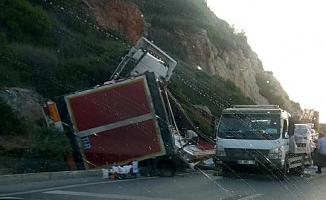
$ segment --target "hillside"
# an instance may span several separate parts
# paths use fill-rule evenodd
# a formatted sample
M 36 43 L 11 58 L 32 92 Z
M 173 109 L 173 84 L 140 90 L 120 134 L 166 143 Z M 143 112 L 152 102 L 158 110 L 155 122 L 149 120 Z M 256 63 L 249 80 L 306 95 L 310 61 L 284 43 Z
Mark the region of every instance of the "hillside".
M 296 115 L 300 115 L 300 105 L 291 101 L 288 96 L 279 83 L 273 76 L 272 72 L 264 71 L 262 64 L 255 52 L 251 50 L 244 32 L 238 32 L 223 20 L 215 16 L 206 5 L 205 1 L 199 1 L 195 0 L 187 1 L 146 1 L 142 0 L 124 1 L 104 1 L 84 0 L 90 13 L 94 15 L 98 24 L 105 28 L 111 28 L 123 33 L 132 44 L 140 37 L 139 32 L 146 36 L 188 68 L 191 68 L 190 74 L 195 74 L 194 70 L 199 68 L 214 79 L 220 79 L 224 82 L 230 81 L 241 91 L 243 95 L 258 104 L 277 104 L 284 108 L 289 110 Z M 228 101 L 225 94 L 218 96 L 214 95 L 210 97 L 216 102 L 210 102 L 211 106 L 225 107 L 235 103 L 240 103 L 235 96 Z M 222 87 L 221 89 L 204 86 L 208 89 L 207 93 L 213 93 L 222 94 L 226 90 L 232 91 L 234 89 Z M 188 75 L 184 74 L 185 70 L 180 67 L 178 68 L 175 77 L 182 77 Z M 192 98 L 190 102 L 193 103 L 197 99 Z M 175 78 L 173 83 L 180 81 Z M 218 107 L 212 110 L 221 110 Z M 195 82 L 190 85 L 198 85 Z M 187 91 L 181 91 L 182 94 Z M 218 115 L 219 111 L 214 113 Z M 188 95 L 193 94 L 191 91 Z M 202 83 L 207 81 L 199 81 Z M 217 100 L 221 97 L 221 101 Z
M 223 20 L 218 18 L 208 7 L 204 0 L 151 0 L 60 0 L 56 1 L 38 0 L 5 0 L 0 2 L 3 11 L 0 15 L 0 89 L 0 109 L 10 117 L 2 117 L 1 123 L 0 134 L 2 141 L 11 141 L 15 143 L 16 138 L 11 135 L 24 135 L 23 146 L 29 147 L 28 135 L 34 132 L 28 127 L 32 124 L 42 124 L 40 109 L 43 101 L 47 99 L 58 100 L 64 95 L 74 91 L 95 86 L 108 80 L 123 56 L 140 37 L 145 36 L 178 61 L 169 89 L 182 105 L 203 132 L 214 138 L 208 119 L 198 114 L 204 106 L 208 113 L 218 117 L 223 109 L 233 104 L 277 104 L 290 111 L 295 115 L 299 115 L 301 109 L 299 104 L 292 101 L 272 73 L 264 70 L 262 63 L 257 55 L 247 42 L 245 32 L 239 32 Z M 11 148 L 0 142 L 0 150 Z M 8 94 L 14 95 L 16 98 L 8 98 Z

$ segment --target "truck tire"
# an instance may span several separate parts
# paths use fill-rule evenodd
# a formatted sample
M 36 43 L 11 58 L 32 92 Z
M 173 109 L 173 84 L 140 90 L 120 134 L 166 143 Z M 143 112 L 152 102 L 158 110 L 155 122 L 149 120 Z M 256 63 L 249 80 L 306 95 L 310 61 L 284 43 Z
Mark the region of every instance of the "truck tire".
M 219 167 L 218 161 L 215 157 L 214 155 L 213 159 L 214 165 L 215 167 Z
M 231 171 L 230 167 L 224 164 L 224 165 L 221 166 L 222 172 L 223 173 L 230 173 Z
M 304 171 L 301 166 L 297 166 L 299 167 L 296 167 L 292 169 L 291 170 L 291 174 L 298 175 L 300 176 L 304 174 Z
M 158 164 L 159 176 L 166 177 L 171 177 L 175 175 L 176 171 L 176 167 L 173 161 L 168 159 L 164 159 L 166 160 L 160 160 Z
M 290 170 L 288 160 L 288 156 L 286 156 L 284 164 L 281 169 L 276 171 L 275 174 L 276 172 L 276 176 L 278 180 L 283 181 L 289 173 Z

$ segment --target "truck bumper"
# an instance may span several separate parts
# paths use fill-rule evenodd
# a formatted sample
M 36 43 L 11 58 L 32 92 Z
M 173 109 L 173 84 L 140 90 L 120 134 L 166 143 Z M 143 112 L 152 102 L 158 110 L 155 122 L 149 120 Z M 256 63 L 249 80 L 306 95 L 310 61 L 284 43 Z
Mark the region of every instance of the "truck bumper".
M 214 160 L 215 165 L 218 167 L 231 167 L 229 168 L 235 167 L 239 167 L 243 166 L 250 167 L 257 167 L 261 169 L 271 170 L 276 169 L 282 169 L 282 168 L 284 165 L 284 160 L 278 159 L 259 158 L 251 159 L 246 159 L 238 157 L 220 157 L 214 156 L 213 160 Z

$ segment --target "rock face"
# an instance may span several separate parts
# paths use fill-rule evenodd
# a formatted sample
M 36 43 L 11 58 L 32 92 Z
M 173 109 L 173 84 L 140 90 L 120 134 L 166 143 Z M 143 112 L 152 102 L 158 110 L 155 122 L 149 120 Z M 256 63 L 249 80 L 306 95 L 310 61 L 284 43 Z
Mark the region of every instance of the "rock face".
M 145 21 L 143 16 L 135 4 L 131 3 L 124 2 L 123 0 L 83 0 L 95 17 L 100 26 L 107 28 L 113 29 L 122 33 L 126 36 L 129 41 L 134 44 L 136 41 L 146 33 Z
M 43 97 L 42 97 L 37 93 L 35 91 L 26 89 L 13 87 L 14 88 L 3 88 L 0 92 L 0 100 L 4 101 L 5 102 L 11 107 L 13 111 L 17 112 L 21 118 L 25 121 L 35 121 L 41 119 L 43 119 L 42 105 Z
M 259 72 L 264 71 L 263 66 L 256 53 L 251 50 L 247 51 L 246 58 L 241 49 L 226 51 L 224 50 L 219 52 L 218 50 L 210 40 L 207 34 L 207 31 L 203 29 L 199 29 L 196 31 L 188 32 L 184 30 L 178 29 L 174 32 L 178 37 L 186 50 L 190 64 L 195 68 L 199 67 L 208 73 L 214 75 L 218 75 L 222 77 L 226 80 L 230 80 L 247 96 L 252 99 L 258 104 L 262 105 L 265 104 L 269 104 L 268 100 L 259 93 L 259 88 L 256 81 L 256 74 Z M 294 115 L 300 115 L 300 107 L 299 109 L 293 106 L 288 95 L 284 90 L 279 82 L 275 77 L 271 77 L 270 83 L 273 88 L 275 88 L 276 92 L 283 100 L 285 105 L 285 109 L 289 110 Z M 237 45 L 235 40 L 233 44 Z
M 233 41 L 235 48 L 232 50 L 220 50 L 211 42 L 206 30 L 198 28 L 195 30 L 190 31 L 174 27 L 174 33 L 181 43 L 186 52 L 190 64 L 195 68 L 199 67 L 209 74 L 222 76 L 225 80 L 230 80 L 247 96 L 252 99 L 258 104 L 269 104 L 268 100 L 259 93 L 259 87 L 256 81 L 256 74 L 261 71 L 264 71 L 262 63 L 255 52 L 250 49 L 246 52 L 246 57 L 239 46 Z M 139 38 L 146 34 L 145 19 L 135 4 L 123 1 L 124 0 L 83 0 L 94 15 L 100 26 L 114 29 L 123 33 L 128 38 L 131 43 L 135 43 Z M 300 109 L 294 107 L 287 94 L 276 79 L 273 76 L 270 82 L 274 86 L 278 96 L 281 96 L 287 109 L 296 114 L 300 114 Z
M 213 45 L 207 35 L 207 30 L 200 29 L 196 32 L 187 32 L 183 30 L 176 30 L 175 32 L 178 36 L 180 40 L 186 50 L 188 58 L 191 64 L 195 67 L 199 67 L 210 74 L 222 76 L 225 80 L 229 80 L 235 83 L 235 85 L 241 89 L 247 96 L 253 99 L 256 103 L 261 104 L 268 104 L 267 100 L 259 94 L 259 89 L 256 83 L 255 79 L 256 71 L 263 69 L 262 64 L 254 52 L 250 52 L 249 58 L 245 58 L 241 50 L 235 51 L 225 52 L 227 51 L 218 52 L 217 48 Z

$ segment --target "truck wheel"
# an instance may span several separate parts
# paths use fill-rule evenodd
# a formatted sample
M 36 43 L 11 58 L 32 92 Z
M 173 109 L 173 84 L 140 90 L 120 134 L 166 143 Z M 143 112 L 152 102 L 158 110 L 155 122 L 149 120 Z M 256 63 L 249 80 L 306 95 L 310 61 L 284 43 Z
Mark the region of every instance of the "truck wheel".
M 277 180 L 283 181 L 285 178 L 289 173 L 289 168 L 288 157 L 286 157 L 285 160 L 285 162 L 283 166 L 280 170 L 277 170 L 276 175 L 276 177 L 279 179 Z
M 172 160 L 161 160 L 158 164 L 159 175 L 165 177 L 171 177 L 175 175 L 176 171 L 176 167 Z
M 217 167 L 219 167 L 219 165 L 216 158 L 214 156 L 213 158 L 214 166 Z
M 293 167 L 292 171 L 294 175 L 301 175 L 299 176 L 303 175 L 304 172 L 301 166 L 299 166 L 294 168 Z
M 225 175 L 233 173 L 235 169 L 235 167 L 231 165 L 227 165 L 223 163 L 223 165 L 221 167 L 221 172 Z

